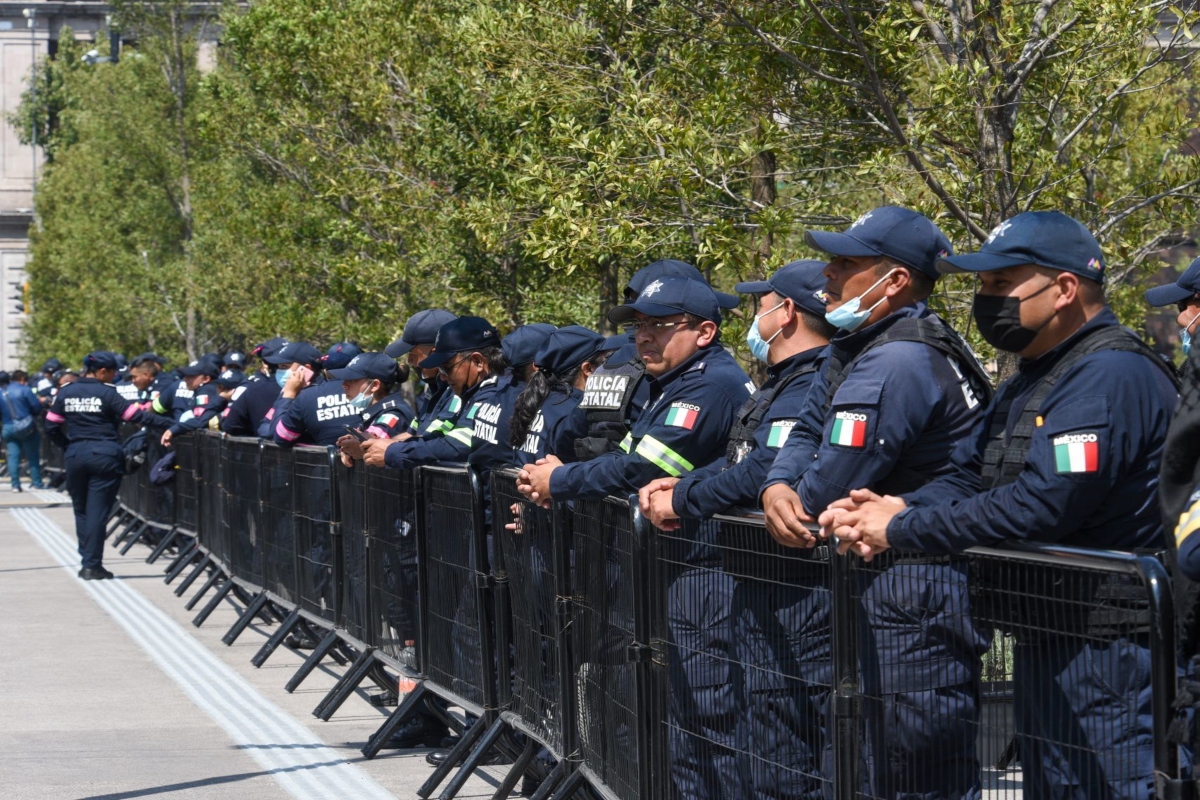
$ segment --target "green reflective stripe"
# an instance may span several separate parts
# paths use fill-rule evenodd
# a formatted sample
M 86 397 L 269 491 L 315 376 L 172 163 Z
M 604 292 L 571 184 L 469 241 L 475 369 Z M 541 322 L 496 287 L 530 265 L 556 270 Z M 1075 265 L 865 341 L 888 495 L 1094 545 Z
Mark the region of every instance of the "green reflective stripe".
M 414 418 L 411 422 L 409 426 L 410 430 L 415 431 L 419 429 L 418 419 Z
M 440 432 L 444 434 L 449 432 L 453 427 L 453 423 L 448 420 L 435 420 L 430 422 L 427 428 L 427 432 L 436 433 Z
M 678 477 L 693 470 L 693 465 L 679 454 L 656 439 L 650 436 L 646 436 L 640 440 L 636 448 L 635 453 L 651 461 L 673 477 Z
M 460 427 L 447 430 L 446 435 L 463 443 L 468 446 L 471 446 L 473 442 L 473 428 L 467 427 Z
M 161 414 L 167 414 L 168 410 L 161 404 L 158 397 L 153 400 L 152 408 L 156 413 Z
M 632 443 L 632 437 L 628 432 L 626 436 L 620 444 L 620 449 L 626 453 L 630 453 L 630 447 Z

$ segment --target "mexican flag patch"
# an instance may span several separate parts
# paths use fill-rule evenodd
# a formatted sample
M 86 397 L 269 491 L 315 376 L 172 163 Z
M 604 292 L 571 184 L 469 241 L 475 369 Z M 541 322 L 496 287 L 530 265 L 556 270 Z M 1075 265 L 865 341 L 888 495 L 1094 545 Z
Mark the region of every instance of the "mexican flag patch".
M 866 433 L 868 418 L 867 414 L 856 412 L 837 412 L 831 429 L 829 443 L 845 447 L 860 448 L 865 446 Z
M 1093 432 L 1078 432 L 1055 437 L 1052 441 L 1055 459 L 1055 466 L 1057 474 L 1078 473 L 1093 473 L 1098 471 L 1099 463 L 1099 442 L 1097 434 Z
M 790 433 L 795 424 L 795 420 L 781 420 L 772 423 L 768 435 L 767 446 L 774 448 L 780 448 L 785 444 Z
M 666 419 L 666 425 L 692 430 L 698 418 L 700 407 L 694 405 L 682 403 L 673 403 L 670 407 Z
M 466 418 L 469 419 L 474 419 L 475 415 L 479 408 L 479 404 L 475 402 L 470 408 L 467 413 Z

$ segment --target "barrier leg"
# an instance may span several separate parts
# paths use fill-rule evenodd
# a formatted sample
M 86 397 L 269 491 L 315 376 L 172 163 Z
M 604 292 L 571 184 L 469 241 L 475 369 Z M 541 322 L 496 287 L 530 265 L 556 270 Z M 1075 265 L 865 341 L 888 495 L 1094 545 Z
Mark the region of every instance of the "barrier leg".
M 268 600 L 266 593 L 262 592 L 256 596 L 222 639 L 223 644 L 231 646 L 266 604 Z
M 332 630 L 317 646 L 285 686 L 285 691 L 292 694 L 315 668 L 319 663 L 339 642 L 338 634 Z
M 141 521 L 135 517 L 131 517 L 128 522 L 116 537 L 112 539 L 111 547 L 117 548 L 136 530 L 139 534 L 148 524 Z
M 232 580 L 226 580 L 205 606 L 193 620 L 192 623 L 195 627 L 200 627 L 228 595 L 233 583 Z
M 357 657 L 350 670 L 346 672 L 314 710 L 313 715 L 324 721 L 328 721 L 337 710 L 355 691 L 371 670 L 375 660 L 375 648 L 367 646 Z
M 250 661 L 255 668 L 260 668 L 292 631 L 301 619 L 299 609 L 295 609 L 272 634 Z
M 583 773 L 577 771 L 566 777 L 556 792 L 554 788 L 562 778 L 566 771 L 566 762 L 561 760 L 551 773 L 551 778 L 558 772 L 558 776 L 547 789 L 547 784 L 551 783 L 549 777 L 535 794 L 531 796 L 530 800 L 567 800 L 575 795 L 584 783 Z
M 129 538 L 119 552 L 120 555 L 126 555 L 130 549 L 144 537 L 151 529 L 150 525 L 144 523 L 139 528 L 136 533 Z
M 105 534 L 106 538 L 112 535 L 118 529 L 127 524 L 132 515 L 128 512 L 122 511 L 112 519 L 106 530 Z
M 472 750 L 440 796 L 438 800 L 452 800 L 462 788 L 466 781 L 482 763 L 489 751 L 497 744 L 507 725 L 501 718 L 497 718 L 495 722 L 491 725 L 477 747 Z M 427 786 L 434 779 L 434 774 L 426 784 Z M 482 727 L 482 719 L 475 724 Z M 451 758 L 447 758 L 446 764 L 451 764 Z M 438 783 L 434 783 L 432 788 L 436 789 Z
M 389 716 L 383 724 L 370 738 L 361 751 L 365 759 L 370 760 L 376 757 L 380 749 L 402 725 L 424 699 L 428 692 L 423 683 L 419 683 L 415 687 Z
M 201 588 L 184 606 L 185 610 L 191 611 L 207 593 L 211 589 L 223 578 L 223 574 L 215 570 Z
M 522 752 L 501 784 L 493 795 L 491 800 L 507 800 L 513 790 L 535 756 L 540 744 L 529 737 Z
M 147 558 L 145 563 L 152 564 L 168 549 L 178 536 L 179 532 L 178 528 L 173 527 L 169 532 L 162 537 L 158 544 Z
M 480 720 L 474 725 L 465 731 L 457 744 L 450 752 L 445 760 L 418 790 L 417 795 L 423 800 L 427 800 L 449 773 L 453 769 L 464 759 L 487 730 Z
M 185 568 L 193 561 L 199 552 L 194 543 L 191 543 L 181 548 L 179 552 L 167 568 L 164 583 L 169 584 L 182 573 Z
M 205 554 L 204 558 L 198 564 L 185 578 L 173 593 L 178 597 L 183 595 L 200 575 L 213 563 L 211 555 Z

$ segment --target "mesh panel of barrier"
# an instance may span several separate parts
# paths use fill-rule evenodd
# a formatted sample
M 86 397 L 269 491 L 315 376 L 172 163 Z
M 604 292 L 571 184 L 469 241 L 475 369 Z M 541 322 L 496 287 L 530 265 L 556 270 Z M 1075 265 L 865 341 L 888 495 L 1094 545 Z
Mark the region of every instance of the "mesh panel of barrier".
M 142 508 L 146 519 L 162 527 L 168 527 L 175 524 L 174 505 L 175 477 L 163 484 L 156 484 L 151 481 L 151 474 L 154 466 L 169 451 L 160 444 L 161 432 L 150 428 L 147 432 L 147 446 L 144 462 L 136 473 L 142 495 Z
M 350 469 L 338 462 L 333 468 L 338 523 L 341 533 L 342 565 L 341 598 L 338 624 L 351 636 L 363 642 L 369 641 L 368 575 L 367 570 L 368 550 L 366 500 L 367 473 L 370 468 L 360 462 Z
M 260 472 L 260 444 L 257 438 L 225 437 L 221 453 L 221 470 L 224 501 L 225 526 L 229 536 L 231 551 L 231 566 L 236 577 L 260 587 L 264 584 L 263 552 L 259 523 L 261 511 Z
M 467 468 L 426 467 L 420 470 L 422 510 L 422 545 L 425 556 L 425 579 L 423 585 L 429 596 L 423 607 L 423 672 L 429 681 L 453 693 L 478 709 L 484 708 L 491 694 L 486 683 L 494 672 L 491 655 L 483 659 L 483 627 L 487 617 L 481 611 L 477 577 L 487 575 L 486 552 L 481 560 L 477 542 L 481 537 L 477 529 L 481 524 L 480 501 Z
M 373 629 L 371 642 L 392 659 L 418 669 L 419 615 L 418 594 L 415 472 L 384 469 L 370 469 L 366 472 L 366 530 L 369 541 L 369 563 L 370 601 Z
M 284 601 L 293 604 L 297 602 L 296 573 L 296 549 L 293 518 L 293 457 L 291 451 L 265 441 L 262 446 L 260 487 L 262 499 L 260 530 L 263 542 L 265 588 Z
M 176 467 L 174 480 L 175 508 L 176 524 L 188 533 L 196 534 L 198 525 L 197 464 L 197 438 L 193 436 L 181 436 L 171 442 L 176 452 Z
M 628 502 L 610 498 L 602 501 L 576 501 L 571 517 L 572 567 L 572 632 L 570 641 L 573 657 L 580 759 L 619 799 L 630 800 L 638 798 L 647 776 L 647 761 L 651 753 L 642 726 L 649 712 L 639 694 L 644 666 L 631 659 L 631 648 L 639 642 L 636 623 L 635 583 L 642 579 L 637 570 L 641 567 L 634 555 L 634 534 Z
M 42 444 L 40 452 L 43 472 L 47 474 L 47 478 L 53 475 L 60 475 L 65 473 L 65 451 L 46 436 L 43 429 L 41 432 Z M 38 422 L 40 429 L 43 423 Z
M 231 549 L 228 528 L 224 525 L 223 496 L 221 485 L 221 457 L 222 443 L 220 435 L 197 431 L 180 438 L 193 438 L 196 442 L 197 462 L 198 536 L 201 543 L 215 559 L 227 567 L 231 562 Z
M 332 484 L 332 463 L 329 448 L 301 446 L 293 448 L 294 468 L 293 478 L 294 484 L 292 512 L 296 547 L 296 581 L 299 603 L 305 610 L 332 623 L 336 621 L 339 588 L 335 585 L 335 578 L 340 578 L 334 569 L 335 553 Z
M 559 548 L 565 546 L 565 532 L 557 519 L 561 514 L 556 510 L 545 510 L 525 501 L 516 489 L 516 471 L 495 470 L 491 472 L 493 537 L 502 553 L 510 599 L 513 664 L 511 683 L 502 683 L 500 702 L 520 718 L 527 729 L 556 754 L 564 754 L 563 729 L 563 707 L 559 683 L 562 634 L 558 614 L 557 599 L 566 579 L 558 574 Z M 515 532 L 505 529 L 509 521 L 516 524 Z

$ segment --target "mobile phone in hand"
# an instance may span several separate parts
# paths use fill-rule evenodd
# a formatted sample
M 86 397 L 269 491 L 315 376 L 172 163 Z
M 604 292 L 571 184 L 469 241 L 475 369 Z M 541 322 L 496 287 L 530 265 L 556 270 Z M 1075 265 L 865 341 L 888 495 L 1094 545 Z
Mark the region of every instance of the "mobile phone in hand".
M 348 426 L 343 426 L 347 433 L 354 437 L 360 441 L 365 441 L 368 437 L 362 430 Z

